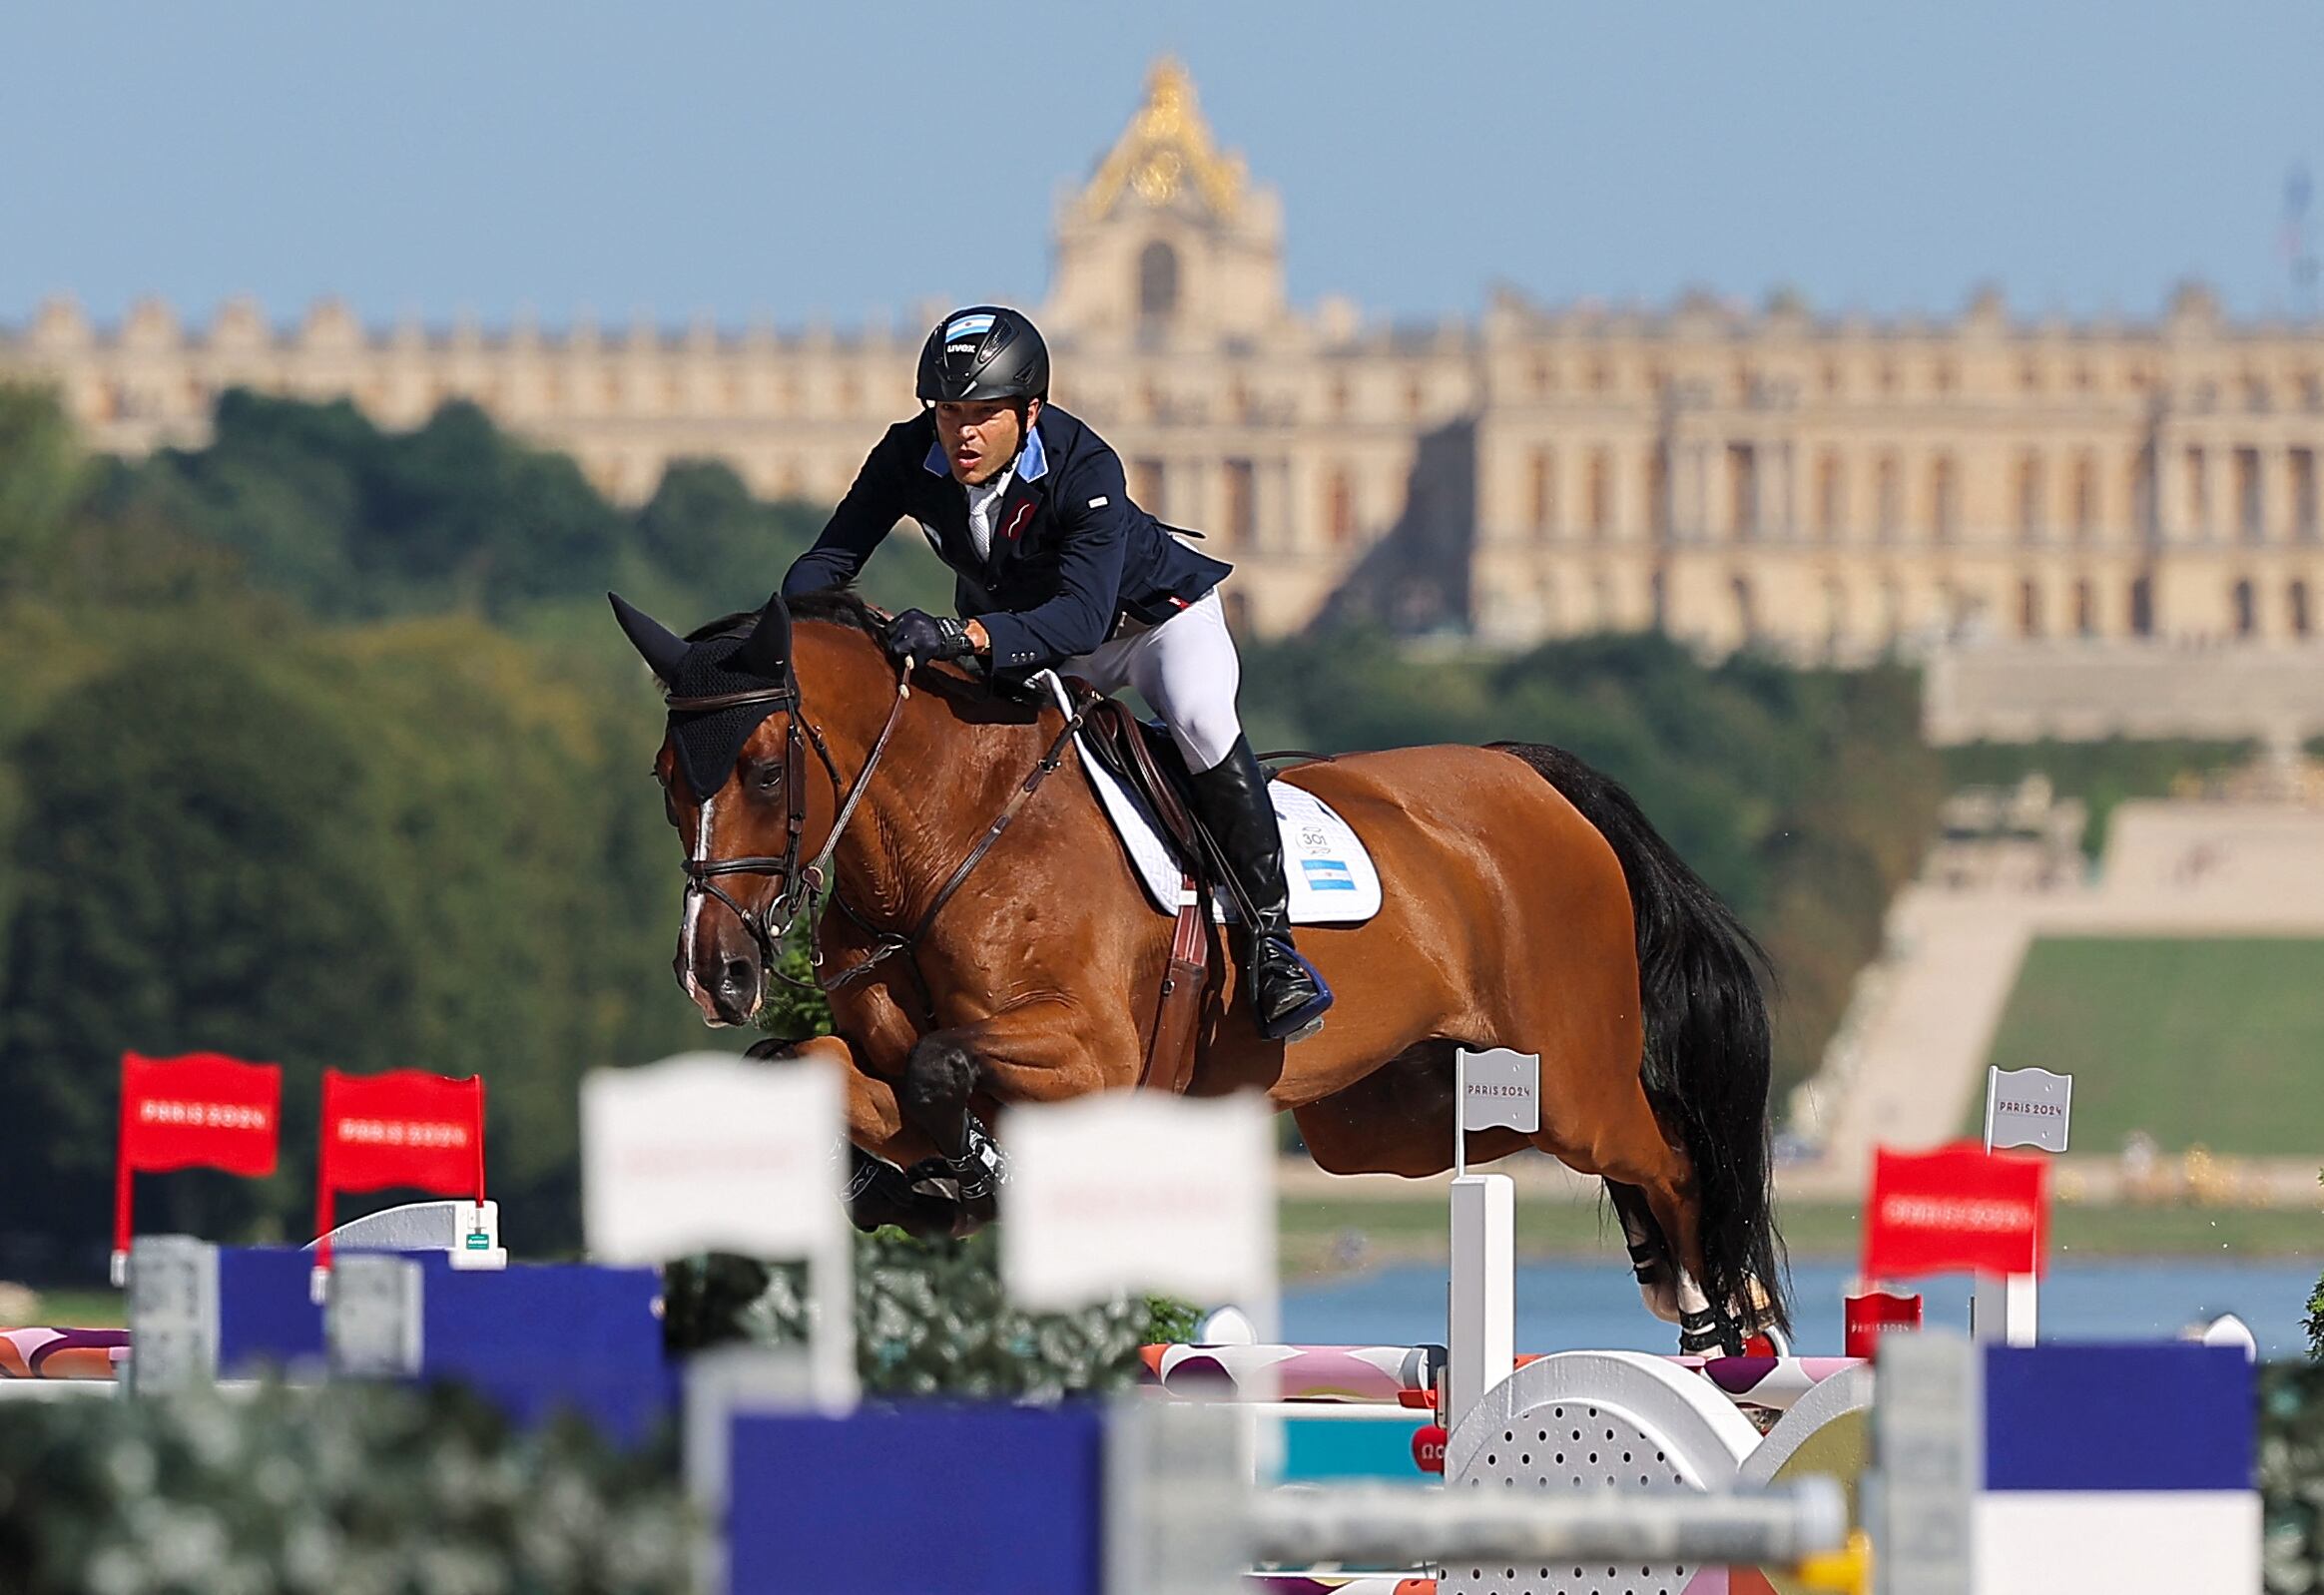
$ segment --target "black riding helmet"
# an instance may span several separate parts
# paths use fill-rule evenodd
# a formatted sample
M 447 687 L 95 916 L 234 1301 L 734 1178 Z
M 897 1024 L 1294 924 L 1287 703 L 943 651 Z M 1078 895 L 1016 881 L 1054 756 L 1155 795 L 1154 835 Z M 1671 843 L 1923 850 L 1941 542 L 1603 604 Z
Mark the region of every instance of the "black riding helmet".
M 1046 399 L 1049 385 L 1049 360 L 1042 337 L 1027 317 L 1006 307 L 983 305 L 956 310 L 937 323 L 924 344 L 917 368 L 916 394 L 923 402 L 946 402 Z

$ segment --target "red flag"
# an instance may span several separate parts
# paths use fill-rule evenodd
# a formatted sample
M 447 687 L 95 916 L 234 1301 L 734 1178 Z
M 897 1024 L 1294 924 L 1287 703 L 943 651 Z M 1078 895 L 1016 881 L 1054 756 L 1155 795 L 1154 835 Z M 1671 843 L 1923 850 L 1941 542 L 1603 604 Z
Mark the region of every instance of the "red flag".
M 209 1168 L 252 1178 L 274 1173 L 279 1155 L 281 1072 L 276 1064 L 244 1062 L 211 1052 L 158 1060 L 127 1052 L 123 1055 L 114 1253 L 125 1257 L 132 1238 L 131 1186 L 133 1173 Z
M 325 1068 L 322 1078 L 321 1144 L 318 1171 L 317 1238 L 326 1238 L 333 1225 L 336 1194 L 404 1186 L 448 1196 L 469 1196 L 480 1205 L 485 1199 L 483 1154 L 484 1090 L 481 1077 L 451 1079 L 409 1069 L 358 1077 Z M 318 1247 L 319 1264 L 328 1266 L 328 1246 Z
M 2046 1163 L 2040 1159 L 1989 1153 L 1972 1142 L 1924 1154 L 1907 1154 L 1878 1149 L 1865 1225 L 1862 1271 L 1867 1278 L 1903 1279 L 1938 1273 L 1971 1272 L 2005 1276 L 2040 1275 L 2044 1266 L 2046 1215 L 2045 1193 Z
M 1923 1297 L 1868 1289 L 1863 1294 L 1844 1297 L 1844 1349 L 1847 1356 L 1869 1360 L 1875 1357 L 1880 1334 L 1894 1330 L 1921 1329 L 1923 1318 Z

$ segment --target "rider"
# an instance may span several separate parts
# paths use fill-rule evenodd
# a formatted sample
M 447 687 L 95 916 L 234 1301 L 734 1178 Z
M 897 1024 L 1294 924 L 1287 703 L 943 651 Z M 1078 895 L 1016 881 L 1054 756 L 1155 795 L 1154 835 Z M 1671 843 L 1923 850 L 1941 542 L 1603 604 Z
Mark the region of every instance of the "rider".
M 954 311 L 932 329 L 919 357 L 916 388 L 922 412 L 887 429 L 812 549 L 793 564 L 782 585 L 787 597 L 847 583 L 900 518 L 911 516 L 955 577 L 955 605 L 965 620 L 906 609 L 887 628 L 889 654 L 925 662 L 978 654 L 1000 673 L 1018 676 L 1048 666 L 1080 677 L 1105 694 L 1133 685 L 1164 721 L 1190 769 L 1196 805 L 1255 912 L 1246 959 L 1256 1022 L 1269 1039 L 1302 1039 L 1319 1027 L 1333 994 L 1293 944 L 1281 844 L 1262 771 L 1236 716 L 1240 663 L 1215 589 L 1232 567 L 1197 552 L 1130 500 L 1118 456 L 1091 428 L 1047 400 L 1050 361 L 1040 333 L 1021 312 L 989 304 Z

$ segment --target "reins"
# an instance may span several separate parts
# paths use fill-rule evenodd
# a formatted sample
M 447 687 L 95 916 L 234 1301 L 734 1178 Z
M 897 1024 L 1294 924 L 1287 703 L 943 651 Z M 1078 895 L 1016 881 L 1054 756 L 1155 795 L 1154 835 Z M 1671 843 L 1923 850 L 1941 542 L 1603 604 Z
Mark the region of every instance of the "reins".
M 849 788 L 820 730 L 807 721 L 796 675 L 788 664 L 782 685 L 710 695 L 665 698 L 670 713 L 694 713 L 765 702 L 787 710 L 785 777 L 789 809 L 785 853 L 683 862 L 690 894 L 698 889 L 728 907 L 759 946 L 763 968 L 795 989 L 833 993 L 861 978 L 888 958 L 903 953 L 918 993 L 923 1020 L 934 1024 L 933 996 L 917 965 L 916 947 L 938 916 L 1033 795 L 1059 765 L 1097 696 L 1088 692 L 1077 698 L 1065 724 L 907 933 L 873 925 L 840 894 L 829 872 L 845 831 L 867 793 L 909 698 L 909 659 L 899 671 L 895 699 L 855 783 Z M 831 901 L 877 944 L 870 952 L 831 977 L 823 978 L 820 938 L 810 933 L 810 961 L 816 977 L 804 982 L 782 970 L 782 943 L 825 885 L 832 884 Z M 804 867 L 798 861 L 806 822 L 803 731 L 830 777 L 839 806 L 824 845 Z M 781 883 L 769 911 L 755 913 L 738 902 L 714 877 L 740 873 L 774 874 Z
M 1091 698 L 1079 701 L 1060 732 L 1017 788 L 908 932 L 901 933 L 872 926 L 835 891 L 833 900 L 860 929 L 877 938 L 878 944 L 872 952 L 820 984 L 827 995 L 853 982 L 889 957 L 903 952 L 919 993 L 922 1015 L 931 1025 L 935 1019 L 932 995 L 916 963 L 916 945 L 1041 784 L 1058 768 L 1072 739 L 1081 726 Z

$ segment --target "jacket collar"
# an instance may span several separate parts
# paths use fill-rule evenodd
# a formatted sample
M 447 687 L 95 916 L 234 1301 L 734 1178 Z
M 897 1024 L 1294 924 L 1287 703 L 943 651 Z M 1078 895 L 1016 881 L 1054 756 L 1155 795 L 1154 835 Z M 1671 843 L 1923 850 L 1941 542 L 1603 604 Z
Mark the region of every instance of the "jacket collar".
M 1038 419 L 1029 431 L 1014 463 L 1014 480 L 1024 482 L 1037 481 L 1046 475 L 1047 465 Z M 948 461 L 939 438 L 933 438 L 922 465 L 929 473 L 948 477 L 950 473 Z

